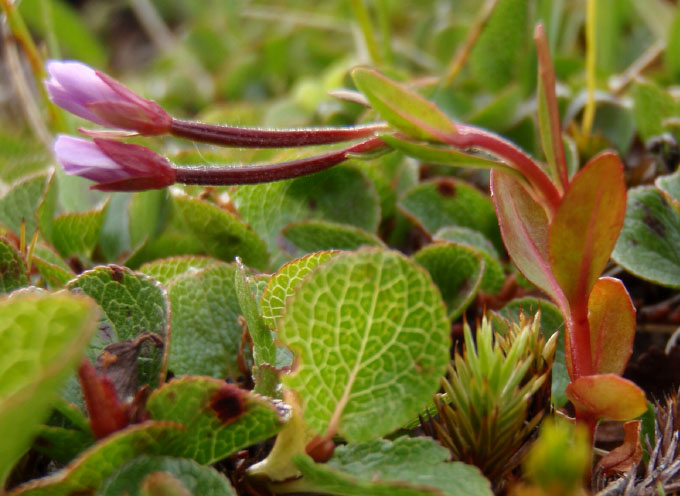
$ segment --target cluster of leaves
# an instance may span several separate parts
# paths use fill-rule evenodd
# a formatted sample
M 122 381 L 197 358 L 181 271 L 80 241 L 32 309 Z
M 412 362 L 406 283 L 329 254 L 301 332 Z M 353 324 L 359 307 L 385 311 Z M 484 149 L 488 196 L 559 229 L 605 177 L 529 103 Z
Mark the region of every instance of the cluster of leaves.
M 572 2 L 499 0 L 483 13 L 476 1 L 452 2 L 328 1 L 308 12 L 308 2 L 134 2 L 134 11 L 92 0 L 81 13 L 62 0 L 22 1 L 17 9 L 1 1 L 13 33 L 31 53 L 23 22 L 55 55 L 62 52 L 98 66 L 136 67 L 141 61 L 124 57 L 140 34 L 121 36 L 122 25 L 102 21 L 136 16 L 160 52 L 149 69 L 130 81 L 144 95 L 205 121 L 274 126 L 347 124 L 379 116 L 394 128 L 380 137 L 393 149 L 384 155 L 358 158 L 311 176 L 266 184 L 215 188 L 185 187 L 108 196 L 86 190 L 82 181 L 50 170 L 49 150 L 28 132 L 0 128 L 1 179 L 8 185 L 0 202 L 0 307 L 0 484 L 14 485 L 45 473 L 36 467 L 49 461 L 60 470 L 11 489 L 11 494 L 246 494 L 261 491 L 337 494 L 484 495 L 502 486 L 508 469 L 517 466 L 548 403 L 547 384 L 552 352 L 541 355 L 542 338 L 556 346 L 549 402 L 561 409 L 570 399 L 578 417 L 592 429 L 601 417 L 628 421 L 647 406 L 638 388 L 621 378 L 632 348 L 636 314 L 622 283 L 601 277 L 610 257 L 628 272 L 662 287 L 680 288 L 680 196 L 677 173 L 660 176 L 677 165 L 679 103 L 666 86 L 680 79 L 680 13 L 664 1 L 599 1 L 588 15 Z M 588 435 L 563 424 L 550 424 L 526 459 L 519 494 L 578 494 L 591 462 Z M 493 146 L 460 145 L 458 120 L 499 133 L 546 161 L 545 181 L 518 168 Z M 223 150 L 171 141 L 158 145 L 178 163 L 284 160 L 300 152 Z M 512 337 L 493 339 L 486 325 L 476 346 L 467 327 L 463 352 L 450 364 L 452 337 L 465 313 L 473 321 L 485 307 L 498 310 L 490 319 L 495 331 Z M 600 466 L 635 481 L 633 465 L 641 455 L 638 422 L 619 452 L 612 451 Z M 433 433 L 447 449 L 426 436 L 412 437 L 415 418 L 439 412 Z M 536 21 L 544 21 L 547 36 L 537 72 L 531 34 Z M 635 80 L 658 44 L 666 62 L 652 69 L 653 80 Z M 519 333 L 511 322 L 541 310 L 543 325 Z M 365 53 L 394 79 L 364 68 L 345 76 Z M 49 123 L 53 130 L 73 130 L 76 124 L 55 110 Z M 674 457 L 667 438 L 677 429 L 666 421 L 655 442 Z M 614 147 L 629 165 L 627 200 L 623 172 L 613 154 L 595 156 Z M 579 32 L 593 30 L 586 44 L 598 70 L 586 67 Z M 488 454 L 489 432 L 498 434 L 509 448 Z M 359 91 L 335 99 L 326 94 L 353 82 Z M 580 128 L 575 120 L 597 104 L 593 121 Z M 438 393 L 449 365 L 455 367 L 444 387 L 454 408 Z M 555 53 L 556 95 L 545 48 Z M 37 96 L 23 103 L 29 115 L 41 105 Z M 492 391 L 466 379 L 491 377 Z M 356 51 L 346 18 L 356 19 Z M 603 90 L 587 96 L 586 86 L 595 81 Z M 480 432 L 452 439 L 462 427 Z M 442 76 L 433 82 L 415 80 L 422 74 Z M 8 107 L 8 120 L 25 109 Z M 623 74 L 605 91 L 608 77 Z

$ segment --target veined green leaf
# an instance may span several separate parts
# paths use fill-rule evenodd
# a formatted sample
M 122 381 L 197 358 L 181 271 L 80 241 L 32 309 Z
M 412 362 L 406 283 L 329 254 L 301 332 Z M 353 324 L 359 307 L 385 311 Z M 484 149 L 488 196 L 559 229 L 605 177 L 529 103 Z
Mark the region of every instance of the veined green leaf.
M 449 325 L 440 295 L 425 272 L 403 256 L 395 252 L 376 249 L 364 249 L 357 252 L 340 253 L 320 266 L 304 279 L 288 302 L 279 330 L 279 339 L 293 351 L 298 365 L 293 374 L 284 378 L 284 385 L 297 392 L 302 404 L 305 421 L 312 431 L 321 434 L 338 433 L 351 442 L 366 440 L 386 434 L 405 423 L 428 403 L 449 360 Z
M 0 346 L 3 352 L 0 358 L 0 466 L 0 485 L 4 482 L 12 466 L 29 447 L 32 438 L 38 430 L 38 424 L 44 420 L 57 396 L 57 392 L 69 373 L 73 371 L 96 325 L 98 311 L 91 300 L 62 292 L 57 294 L 26 292 L 0 300 Z

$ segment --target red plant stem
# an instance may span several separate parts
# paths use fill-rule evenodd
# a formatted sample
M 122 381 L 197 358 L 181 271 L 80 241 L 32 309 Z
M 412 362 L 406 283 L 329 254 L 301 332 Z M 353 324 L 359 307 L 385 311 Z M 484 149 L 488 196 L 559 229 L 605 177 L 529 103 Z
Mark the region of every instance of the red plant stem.
M 338 128 L 308 128 L 277 130 L 273 130 L 253 128 L 244 128 L 207 124 L 177 119 L 173 118 L 170 125 L 170 133 L 174 136 L 215 145 L 254 148 L 272 148 L 295 147 L 328 144 L 349 141 L 373 135 L 377 132 L 387 130 L 388 126 L 384 124 L 374 124 L 362 126 Z
M 555 213 L 561 199 L 560 193 L 549 177 L 532 158 L 513 144 L 497 135 L 476 127 L 460 124 L 456 124 L 458 134 L 446 134 L 446 143 L 461 148 L 477 148 L 482 149 L 505 160 L 516 167 L 516 168 L 540 194 L 545 205 L 549 210 L 551 214 Z
M 590 338 L 590 329 L 589 325 L 587 304 L 574 303 L 571 308 L 569 319 L 570 321 L 568 336 L 570 340 L 571 355 L 573 370 L 572 382 L 582 376 L 595 374 L 593 367 Z
M 323 170 L 347 160 L 353 154 L 358 154 L 370 152 L 385 147 L 385 143 L 378 138 L 371 138 L 346 148 L 325 154 L 285 162 L 261 165 L 227 166 L 209 166 L 175 167 L 176 181 L 183 184 L 216 185 L 252 184 L 294 178 Z

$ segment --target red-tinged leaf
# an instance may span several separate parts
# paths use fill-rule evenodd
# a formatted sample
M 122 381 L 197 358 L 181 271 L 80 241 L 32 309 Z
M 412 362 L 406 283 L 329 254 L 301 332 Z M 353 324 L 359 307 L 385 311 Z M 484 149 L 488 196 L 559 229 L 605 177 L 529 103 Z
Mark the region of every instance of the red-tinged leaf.
M 597 464 L 597 469 L 601 469 L 606 476 L 610 476 L 617 473 L 622 474 L 628 472 L 632 466 L 638 464 L 642 458 L 642 447 L 640 441 L 641 421 L 636 420 L 624 423 L 624 440 L 621 446 L 615 448 L 605 455 Z
M 621 161 L 616 153 L 605 152 L 590 160 L 581 171 L 575 175 L 564 197 L 550 226 L 548 240 L 549 255 L 553 274 L 571 305 L 585 305 L 591 290 L 609 259 L 624 221 L 626 204 L 626 191 Z
M 428 141 L 446 141 L 446 137 L 457 133 L 455 124 L 435 105 L 416 93 L 408 89 L 374 70 L 365 68 L 357 68 L 352 71 L 352 77 L 357 87 L 366 97 L 377 112 L 392 126 L 412 138 Z
M 78 369 L 78 375 L 86 405 L 92 430 L 96 437 L 101 439 L 127 426 L 129 422 L 123 406 L 118 398 L 114 384 L 107 376 L 98 374 L 93 365 L 85 358 Z
M 568 181 L 568 175 L 560 122 L 557 98 L 555 91 L 555 77 L 554 68 L 545 32 L 544 26 L 540 24 L 535 28 L 534 37 L 537 50 L 538 62 L 538 88 L 537 92 L 539 125 L 542 147 L 548 161 L 553 179 L 565 186 Z
M 566 395 L 573 404 L 579 414 L 585 417 L 593 417 L 597 419 L 606 419 L 622 421 L 633 419 L 643 414 L 647 409 L 645 394 L 640 388 L 630 381 L 614 374 L 604 374 L 600 375 L 581 376 L 566 387 Z
M 492 170 L 491 175 L 491 192 L 500 227 L 503 240 L 510 256 L 517 267 L 527 279 L 550 296 L 564 311 L 566 307 L 563 295 L 552 274 L 548 259 L 548 218 L 542 206 L 533 199 L 522 182 L 512 175 L 500 170 Z
M 603 276 L 597 281 L 590 295 L 588 305 L 588 317 L 590 329 L 592 361 L 596 373 L 601 374 L 612 373 L 622 375 L 632 352 L 635 329 L 635 309 L 628 293 L 620 280 Z

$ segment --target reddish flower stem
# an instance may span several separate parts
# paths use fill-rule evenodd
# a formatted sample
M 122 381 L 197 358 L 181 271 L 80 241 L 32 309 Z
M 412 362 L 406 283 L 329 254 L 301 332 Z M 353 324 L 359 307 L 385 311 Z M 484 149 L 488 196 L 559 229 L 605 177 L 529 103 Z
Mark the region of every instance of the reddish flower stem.
M 378 138 L 371 138 L 343 149 L 316 156 L 308 157 L 291 161 L 264 165 L 222 166 L 175 167 L 176 182 L 187 184 L 210 185 L 223 185 L 252 184 L 294 178 L 323 170 L 347 160 L 353 154 L 358 154 L 370 152 L 385 147 L 385 143 Z
M 213 125 L 176 119 L 173 118 L 170 125 L 170 133 L 175 136 L 201 142 L 224 146 L 266 148 L 279 148 L 329 144 L 353 140 L 370 136 L 389 128 L 384 124 L 375 124 L 362 126 L 338 128 L 309 128 L 274 130 Z
M 589 326 L 587 304 L 574 304 L 571 309 L 569 326 L 568 339 L 570 339 L 571 357 L 573 369 L 573 374 L 572 381 L 577 379 L 582 376 L 595 374 L 593 367 L 590 338 L 590 328 Z

